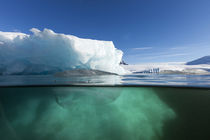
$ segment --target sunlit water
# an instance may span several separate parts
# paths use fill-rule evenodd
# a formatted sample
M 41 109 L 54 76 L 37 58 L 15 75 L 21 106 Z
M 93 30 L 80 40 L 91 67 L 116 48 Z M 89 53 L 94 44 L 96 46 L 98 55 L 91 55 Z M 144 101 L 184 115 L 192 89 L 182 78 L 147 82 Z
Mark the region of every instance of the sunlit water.
M 145 75 L 107 76 L 77 77 L 68 77 L 64 78 L 51 76 L 0 76 L 0 139 L 3 140 L 93 140 L 187 140 L 210 139 L 210 89 L 209 76 L 193 75 L 160 75 L 149 74 Z

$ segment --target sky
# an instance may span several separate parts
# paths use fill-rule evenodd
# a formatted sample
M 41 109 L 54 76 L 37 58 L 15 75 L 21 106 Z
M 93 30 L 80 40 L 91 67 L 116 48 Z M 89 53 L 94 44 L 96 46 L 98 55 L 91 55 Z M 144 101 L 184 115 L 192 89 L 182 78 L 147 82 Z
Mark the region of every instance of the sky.
M 210 55 L 210 0 L 0 0 L 0 31 L 10 31 L 30 33 L 29 29 L 33 28 L 37 28 L 41 30 L 45 28 L 51 29 L 56 32 L 74 35 L 83 38 L 88 38 L 102 40 L 113 41 L 116 47 L 124 52 L 123 60 L 130 64 L 150 63 L 169 62 L 187 62 L 206 55 Z

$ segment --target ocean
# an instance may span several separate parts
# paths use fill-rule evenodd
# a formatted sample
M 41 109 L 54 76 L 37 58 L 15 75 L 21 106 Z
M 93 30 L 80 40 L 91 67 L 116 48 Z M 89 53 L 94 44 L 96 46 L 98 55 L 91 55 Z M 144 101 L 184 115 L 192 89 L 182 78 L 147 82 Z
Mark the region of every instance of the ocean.
M 31 85 L 141 85 L 139 86 L 146 85 L 166 86 L 170 86 L 193 87 L 209 87 L 210 89 L 210 75 L 203 75 L 175 74 L 147 74 L 135 73 L 137 74 L 121 75 L 104 75 L 82 76 L 74 76 L 58 77 L 51 75 L 1 75 L 0 78 L 0 86 L 11 86 L 26 85 L 30 86 Z
M 64 78 L 48 76 L 5 76 L 0 76 L 0 136 L 1 140 L 95 140 L 189 140 L 210 140 L 210 95 L 209 76 L 189 75 L 142 75 L 114 76 L 72 77 Z

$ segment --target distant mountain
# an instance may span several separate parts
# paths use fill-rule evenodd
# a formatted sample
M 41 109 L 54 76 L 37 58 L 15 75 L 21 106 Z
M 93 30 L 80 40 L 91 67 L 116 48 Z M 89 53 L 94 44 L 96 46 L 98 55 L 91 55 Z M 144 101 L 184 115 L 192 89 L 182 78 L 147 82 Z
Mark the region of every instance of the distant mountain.
M 186 65 L 193 65 L 206 64 L 210 64 L 210 56 L 204 56 L 204 57 L 194 60 L 190 62 L 187 62 Z

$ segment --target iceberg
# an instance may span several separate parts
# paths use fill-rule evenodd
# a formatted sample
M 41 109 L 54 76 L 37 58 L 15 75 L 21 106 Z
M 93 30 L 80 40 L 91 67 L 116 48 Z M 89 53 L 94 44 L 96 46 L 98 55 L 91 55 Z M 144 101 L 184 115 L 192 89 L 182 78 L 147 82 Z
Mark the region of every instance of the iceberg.
M 31 29 L 32 34 L 28 34 L 15 32 L 0 32 L 0 74 L 6 75 L 13 74 L 43 74 L 54 73 L 60 71 L 80 69 L 95 70 L 104 71 L 112 73 L 121 74 L 125 74 L 126 70 L 119 64 L 122 59 L 123 53 L 121 50 L 116 49 L 112 41 L 103 41 L 88 39 L 84 39 L 76 37 L 76 36 L 57 33 L 49 29 L 45 29 L 41 31 L 35 28 Z
M 44 88 L 36 88 L 30 87 L 28 88 L 7 88 L 1 89 L 0 100 L 2 101 L 0 105 L 0 135 L 2 140 L 81 140 L 159 140 L 163 138 L 165 130 L 167 123 L 176 119 L 177 113 L 162 100 L 158 95 L 158 92 L 152 88 L 138 87 L 70 87 L 62 88 L 58 87 Z M 163 94 L 166 90 L 162 90 Z M 167 91 L 171 92 L 172 89 Z

